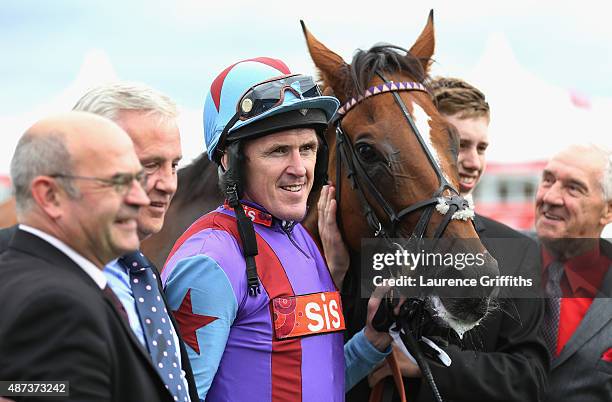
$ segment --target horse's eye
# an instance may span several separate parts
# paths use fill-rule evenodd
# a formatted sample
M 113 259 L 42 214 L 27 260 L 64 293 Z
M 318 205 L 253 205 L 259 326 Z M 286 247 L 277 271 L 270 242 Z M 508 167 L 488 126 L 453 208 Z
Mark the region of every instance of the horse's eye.
M 365 143 L 361 143 L 356 146 L 357 153 L 360 159 L 364 162 L 369 163 L 373 163 L 381 159 L 378 153 L 374 147 L 369 144 Z

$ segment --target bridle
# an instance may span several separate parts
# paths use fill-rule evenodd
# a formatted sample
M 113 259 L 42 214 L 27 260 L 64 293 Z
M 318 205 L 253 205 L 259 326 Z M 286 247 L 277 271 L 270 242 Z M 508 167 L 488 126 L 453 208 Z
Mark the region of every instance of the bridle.
M 337 112 L 330 124 L 335 127 L 336 139 L 336 203 L 340 206 L 341 190 L 342 166 L 346 171 L 352 188 L 357 194 L 366 220 L 375 237 L 388 239 L 396 236 L 398 224 L 407 216 L 416 211 L 426 208 L 420 217 L 413 231 L 411 238 L 418 239 L 423 239 L 434 209 L 445 216 L 436 229 L 432 239 L 439 239 L 452 219 L 473 219 L 474 213 L 473 208 L 445 178 L 438 163 L 432 155 L 407 108 L 398 93 L 405 91 L 418 91 L 430 94 L 423 84 L 416 82 L 395 82 L 386 80 L 380 72 L 375 73 L 383 80 L 382 84 L 368 88 L 362 95 L 348 100 Z M 342 120 L 351 109 L 369 97 L 376 96 L 385 93 L 391 93 L 411 128 L 436 175 L 440 184 L 438 188 L 430 198 L 415 203 L 397 212 L 382 195 L 365 170 L 355 151 L 350 139 L 345 133 L 342 127 Z M 386 214 L 389 225 L 384 225 L 374 211 L 366 196 L 366 191 Z M 444 195 L 447 190 L 452 195 Z
M 342 168 L 346 169 L 346 173 L 352 189 L 356 192 L 368 225 L 376 238 L 381 238 L 399 247 L 398 243 L 393 243 L 390 239 L 396 236 L 398 226 L 405 217 L 414 212 L 424 209 L 410 237 L 409 242 L 420 242 L 424 236 L 435 208 L 444 217 L 433 234 L 433 239 L 439 239 L 452 219 L 473 220 L 474 214 L 473 206 L 464 198 L 459 193 L 445 177 L 440 166 L 431 153 L 406 106 L 398 93 L 404 91 L 418 91 L 430 94 L 423 84 L 416 82 L 398 82 L 388 81 L 380 72 L 375 71 L 384 83 L 369 88 L 360 96 L 349 99 L 337 112 L 330 124 L 335 127 L 336 139 L 336 203 L 340 206 L 341 190 Z M 365 170 L 357 155 L 349 137 L 342 128 L 342 120 L 351 109 L 364 100 L 385 93 L 390 93 L 410 126 L 438 179 L 439 187 L 430 198 L 415 203 L 397 212 L 383 196 Z M 413 331 L 409 317 L 419 316 L 422 320 L 424 313 L 424 303 L 422 299 L 409 299 L 402 307 L 400 315 L 393 319 L 401 330 L 400 337 L 414 355 L 420 368 L 432 391 L 435 400 L 441 402 L 442 398 L 436 385 L 427 360 L 423 355 L 419 342 L 421 338 L 419 331 Z M 381 305 L 374 318 L 373 323 L 378 330 L 388 330 L 392 320 L 391 315 L 392 307 L 382 308 L 390 301 L 386 299 Z M 384 225 L 374 211 L 366 196 L 366 191 L 386 215 L 389 225 Z M 382 325 L 374 324 L 377 315 Z M 341 228 L 341 221 L 337 223 Z

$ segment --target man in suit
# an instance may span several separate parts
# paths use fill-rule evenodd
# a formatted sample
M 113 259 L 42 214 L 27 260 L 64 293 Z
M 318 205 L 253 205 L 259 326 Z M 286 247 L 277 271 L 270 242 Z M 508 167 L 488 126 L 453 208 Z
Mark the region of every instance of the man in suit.
M 545 389 L 548 366 L 547 351 L 539 330 L 544 310 L 543 301 L 523 298 L 498 299 L 499 308 L 484 318 L 478 326 L 466 333 L 462 339 L 450 331 L 438 328 L 428 335 L 448 340 L 448 344 L 443 347 L 453 361 L 449 368 L 431 361 L 431 370 L 444 400 L 461 401 L 540 401 Z M 471 200 L 471 194 L 486 168 L 486 151 L 488 144 L 489 106 L 483 93 L 463 80 L 452 78 L 438 78 L 431 81 L 431 85 L 438 109 L 447 119 L 459 137 L 458 162 L 461 195 Z M 537 247 L 532 240 L 503 224 L 477 214 L 474 222 L 481 241 L 498 262 L 501 275 L 517 275 L 519 271 L 525 274 L 539 272 Z M 422 378 L 419 367 L 401 355 L 401 366 L 406 387 L 406 394 L 413 397 L 415 401 L 434 401 L 432 391 Z M 376 383 L 379 378 L 391 374 L 387 365 L 371 374 L 370 383 Z M 358 393 L 363 391 L 358 389 L 349 395 L 348 401 L 360 401 Z
M 542 247 L 542 257 L 546 290 L 549 296 L 543 330 L 553 358 L 546 401 L 586 402 L 612 401 L 612 302 L 612 246 L 607 239 L 600 239 L 604 226 L 612 221 L 612 153 L 608 150 L 592 145 L 586 146 L 574 145 L 554 156 L 544 168 L 536 196 L 536 232 Z
M 152 203 L 140 209 L 137 222 L 138 237 L 140 242 L 161 230 L 168 207 L 177 189 L 177 167 L 182 156 L 176 105 L 169 97 L 143 84 L 120 82 L 92 88 L 79 99 L 73 109 L 97 114 L 112 120 L 125 130 L 132 140 L 147 179 L 145 190 Z M 199 400 L 189 359 L 174 317 L 168 305 L 157 274 L 157 268 L 139 251 L 109 262 L 103 271 L 111 288 L 117 294 L 129 317 L 130 325 L 134 333 L 149 353 L 162 378 L 181 376 L 182 380 L 171 392 L 182 402 L 186 397 L 193 401 Z
M 129 83 L 111 83 L 91 89 L 79 99 L 73 110 L 93 113 L 111 119 L 127 132 L 134 144 L 135 150 L 146 176 L 145 190 L 152 203 L 140 209 L 138 220 L 138 234 L 140 241 L 159 231 L 163 224 L 166 211 L 177 188 L 176 168 L 182 156 L 180 138 L 176 120 L 177 110 L 175 103 L 165 95 L 143 84 Z M 176 375 L 182 378 L 182 384 L 178 384 L 172 393 L 180 400 L 184 400 L 187 392 L 192 401 L 198 401 L 192 369 L 174 317 L 169 308 L 155 267 L 138 251 L 109 262 L 103 271 L 110 287 L 118 297 L 127 313 L 132 330 L 141 343 L 149 353 L 163 379 Z M 17 227 L 0 230 L 0 253 L 5 249 Z M 163 335 L 171 331 L 171 336 L 159 338 L 160 329 Z M 160 350 L 159 345 L 167 345 L 169 350 Z M 157 311 L 151 315 L 153 306 Z M 136 304 L 136 299 L 144 301 Z
M 17 145 L 11 164 L 11 174 L 15 190 L 19 227 L 0 261 L 3 279 L 0 286 L 0 379 L 12 381 L 69 381 L 69 400 L 90 401 L 124 401 L 128 400 L 171 401 L 173 396 L 168 392 L 145 351 L 130 330 L 119 302 L 107 285 L 102 270 L 107 262 L 137 248 L 139 244 L 136 221 L 139 209 L 150 203 L 143 189 L 144 175 L 130 139 L 123 130 L 111 121 L 88 113 L 71 112 L 41 120 L 28 129 Z
M 8 245 L 10 241 L 16 232 L 17 230 L 17 225 L 16 225 L 6 228 L 0 229 L 0 253 L 4 252 L 8 247 Z

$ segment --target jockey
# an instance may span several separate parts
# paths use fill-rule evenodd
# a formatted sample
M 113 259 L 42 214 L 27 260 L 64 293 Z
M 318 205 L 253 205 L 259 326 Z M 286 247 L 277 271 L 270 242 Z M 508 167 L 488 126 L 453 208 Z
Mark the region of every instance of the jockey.
M 204 108 L 205 138 L 209 158 L 219 164 L 220 186 L 226 198 L 225 204 L 197 220 L 178 240 L 169 256 L 162 275 L 169 301 L 188 349 L 200 398 L 209 401 L 343 401 L 347 389 L 366 374 L 390 352 L 390 336 L 375 331 L 369 324 L 343 347 L 344 321 L 339 294 L 324 258 L 310 235 L 300 223 L 305 218 L 309 193 L 318 191 L 326 181 L 327 151 L 324 130 L 340 104 L 335 98 L 321 95 L 312 77 L 292 73 L 282 61 L 269 58 L 257 58 L 238 62 L 225 69 L 212 83 Z

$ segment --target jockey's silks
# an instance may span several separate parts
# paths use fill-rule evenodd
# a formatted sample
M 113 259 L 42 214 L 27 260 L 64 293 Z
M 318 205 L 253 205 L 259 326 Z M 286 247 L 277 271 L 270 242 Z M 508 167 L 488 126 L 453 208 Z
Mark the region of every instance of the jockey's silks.
M 188 348 L 200 397 L 209 401 L 304 401 L 343 401 L 345 368 L 342 331 L 344 327 L 340 298 L 321 253 L 311 237 L 300 224 L 286 225 L 275 219 L 267 220 L 265 211 L 252 211 L 258 218 L 254 225 L 258 243 L 257 269 L 261 284 L 261 294 L 251 297 L 247 292 L 245 262 L 241 249 L 233 211 L 223 206 L 196 221 L 178 241 L 170 256 L 162 274 L 171 307 L 177 310 L 177 319 Z

